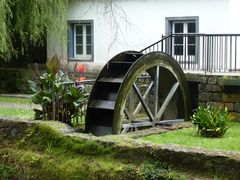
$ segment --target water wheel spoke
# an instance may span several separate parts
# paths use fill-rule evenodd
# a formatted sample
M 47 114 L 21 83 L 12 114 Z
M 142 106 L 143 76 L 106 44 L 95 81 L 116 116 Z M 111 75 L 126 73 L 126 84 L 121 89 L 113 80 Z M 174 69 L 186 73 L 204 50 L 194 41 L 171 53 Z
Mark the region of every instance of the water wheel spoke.
M 129 129 L 129 127 L 124 127 L 121 133 L 122 134 L 127 133 Z
M 154 117 L 151 111 L 142 95 L 139 89 L 135 83 L 133 83 L 133 88 L 136 93 L 136 94 L 142 105 L 148 116 L 150 120 L 150 121 L 154 121 Z
M 138 128 L 136 127 L 133 128 L 135 129 L 133 130 L 138 131 Z
M 130 120 L 131 116 L 128 110 L 125 108 L 124 111 L 125 114 L 128 120 L 129 118 Z
M 158 108 L 159 92 L 159 66 L 156 66 L 155 70 L 154 85 L 154 115 L 156 116 L 158 112 Z
M 176 82 L 172 87 L 166 98 L 163 103 L 160 109 L 155 118 L 156 120 L 160 120 L 160 119 L 169 103 L 176 91 L 179 85 L 179 82 Z
M 146 100 L 146 98 L 151 90 L 154 84 L 154 82 L 151 82 L 144 94 L 143 97 L 144 100 Z M 135 114 L 139 113 L 140 109 L 141 111 L 142 104 L 143 103 L 139 102 L 133 113 L 133 115 L 137 115 Z

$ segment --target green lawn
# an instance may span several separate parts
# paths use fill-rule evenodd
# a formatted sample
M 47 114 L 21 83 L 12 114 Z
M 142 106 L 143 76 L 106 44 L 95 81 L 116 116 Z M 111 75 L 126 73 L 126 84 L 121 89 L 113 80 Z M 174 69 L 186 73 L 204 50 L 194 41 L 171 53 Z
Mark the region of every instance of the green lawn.
M 179 130 L 173 131 L 158 135 L 154 135 L 143 137 L 141 139 L 152 142 L 152 143 L 161 144 L 174 144 L 193 147 L 200 147 L 205 148 L 209 150 L 223 150 L 240 151 L 240 122 L 231 122 L 230 127 L 224 136 L 220 138 L 205 138 L 200 136 L 196 134 L 196 132 L 194 128 L 187 128 Z
M 22 119 L 33 119 L 34 117 L 34 111 L 30 109 L 23 109 L 7 108 L 0 108 L 0 116 L 5 117 L 19 118 Z
M 6 97 L 0 96 L 0 103 L 8 103 L 23 104 L 30 104 L 31 100 L 26 98 L 20 98 L 10 97 Z
M 9 117 L 25 119 L 33 119 L 34 117 L 34 112 L 33 110 L 28 108 L 23 108 L 29 105 L 30 108 L 30 104 L 31 100 L 26 98 L 7 97 L 0 96 L 0 115 L 2 117 Z M 5 107 L 4 105 L 9 105 Z M 3 105 L 2 107 L 1 105 L 2 103 Z

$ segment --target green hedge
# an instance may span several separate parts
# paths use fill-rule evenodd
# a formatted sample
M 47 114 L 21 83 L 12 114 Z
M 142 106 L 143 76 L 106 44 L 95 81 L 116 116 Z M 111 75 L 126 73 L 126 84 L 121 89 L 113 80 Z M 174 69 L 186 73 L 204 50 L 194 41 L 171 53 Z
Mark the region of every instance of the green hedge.
M 27 69 L 9 68 L 0 68 L 0 93 L 29 93 L 31 92 L 27 81 L 29 79 L 33 79 L 33 75 L 32 70 Z

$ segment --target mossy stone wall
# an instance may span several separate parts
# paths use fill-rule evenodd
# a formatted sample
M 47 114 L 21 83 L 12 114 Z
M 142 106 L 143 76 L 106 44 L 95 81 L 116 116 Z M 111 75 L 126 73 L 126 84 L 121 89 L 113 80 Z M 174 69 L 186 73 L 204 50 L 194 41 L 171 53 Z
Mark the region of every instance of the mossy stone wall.
M 227 108 L 231 113 L 233 115 L 234 119 L 239 120 L 240 118 L 240 78 L 236 76 L 230 76 L 204 75 L 190 74 L 186 74 L 187 78 L 189 82 L 195 82 L 195 85 L 197 89 L 198 94 L 197 97 L 198 105 L 208 106 L 209 105 L 216 107 L 223 108 L 227 107 Z M 194 89 L 190 88 L 190 92 Z

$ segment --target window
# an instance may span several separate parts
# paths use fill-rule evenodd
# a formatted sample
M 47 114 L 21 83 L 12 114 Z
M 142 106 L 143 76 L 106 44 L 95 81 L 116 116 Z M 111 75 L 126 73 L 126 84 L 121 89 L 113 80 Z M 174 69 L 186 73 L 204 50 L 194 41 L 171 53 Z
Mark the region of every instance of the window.
M 195 35 L 186 35 L 189 34 L 194 34 L 199 32 L 199 17 L 195 16 L 187 16 L 185 17 L 167 17 L 166 20 L 166 35 L 175 34 L 173 39 L 172 37 L 172 43 L 169 43 L 169 49 L 170 49 L 169 53 L 175 57 L 175 58 L 179 58 L 182 56 L 186 56 L 191 57 L 191 60 L 194 60 L 193 56 L 197 56 L 198 52 L 197 42 L 197 39 Z
M 69 55 L 70 59 L 74 60 L 78 60 L 89 61 L 93 60 L 93 22 L 91 21 L 81 21 L 80 23 L 72 22 L 68 23 L 70 24 L 70 28 L 69 45 Z
M 174 39 L 174 48 L 173 46 L 174 51 L 174 55 L 184 55 L 185 52 L 188 55 L 195 55 L 196 53 L 196 37 L 191 35 L 187 36 L 181 35 L 182 34 L 189 34 L 196 33 L 196 26 L 195 22 L 191 21 L 178 21 L 174 22 L 173 20 L 172 29 L 172 33 L 176 35 Z M 179 33 L 179 37 L 178 35 Z

